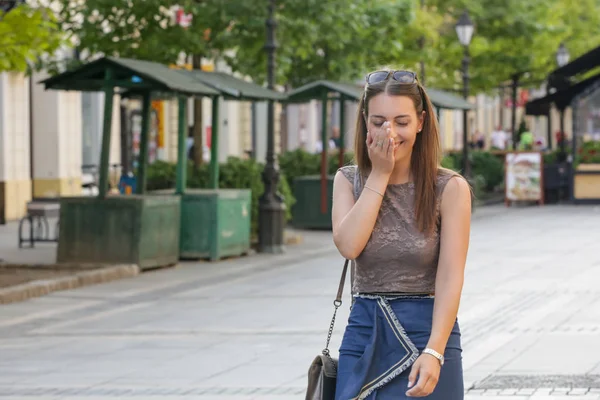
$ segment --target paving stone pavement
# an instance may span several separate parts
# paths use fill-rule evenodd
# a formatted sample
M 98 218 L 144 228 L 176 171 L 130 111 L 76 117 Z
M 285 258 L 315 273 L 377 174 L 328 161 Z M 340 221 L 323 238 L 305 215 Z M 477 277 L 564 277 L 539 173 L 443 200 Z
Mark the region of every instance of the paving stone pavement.
M 9 221 L 4 225 L 0 225 L 0 262 L 19 264 L 53 264 L 56 260 L 56 243 L 51 242 L 39 243 L 35 243 L 35 248 L 21 249 L 18 248 L 19 221 Z M 54 235 L 57 219 L 51 217 L 48 221 L 52 233 Z M 23 227 L 24 238 L 29 236 L 29 226 L 26 222 Z M 29 246 L 29 243 L 24 243 L 23 246 Z
M 292 248 L 284 257 L 260 255 L 215 263 L 187 263 L 178 268 L 153 272 L 131 279 L 54 294 L 22 303 L 0 306 L 0 398 L 43 400 L 105 399 L 144 399 L 287 400 L 303 398 L 308 364 L 323 346 L 342 260 L 334 250 L 329 232 L 309 232 L 305 244 Z M 600 207 L 547 206 L 509 209 L 498 207 L 478 211 L 474 219 L 466 280 L 459 318 L 463 332 L 464 362 L 467 400 L 518 399 L 600 399 L 600 246 Z M 331 349 L 337 349 L 348 313 L 347 300 L 339 315 Z

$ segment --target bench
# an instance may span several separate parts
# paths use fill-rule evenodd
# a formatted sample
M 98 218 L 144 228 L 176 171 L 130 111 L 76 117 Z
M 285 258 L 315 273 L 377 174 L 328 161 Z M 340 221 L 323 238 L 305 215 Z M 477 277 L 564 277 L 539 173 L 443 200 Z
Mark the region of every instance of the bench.
M 60 208 L 60 204 L 55 201 L 33 201 L 27 203 L 27 215 L 20 220 L 19 227 L 19 248 L 23 248 L 23 243 L 29 242 L 29 247 L 32 248 L 35 246 L 35 242 L 58 242 L 59 230 L 59 226 L 60 220 L 56 223 L 54 235 L 51 234 L 48 218 L 59 218 Z M 23 237 L 23 229 L 26 222 L 29 222 L 29 233 L 28 237 Z

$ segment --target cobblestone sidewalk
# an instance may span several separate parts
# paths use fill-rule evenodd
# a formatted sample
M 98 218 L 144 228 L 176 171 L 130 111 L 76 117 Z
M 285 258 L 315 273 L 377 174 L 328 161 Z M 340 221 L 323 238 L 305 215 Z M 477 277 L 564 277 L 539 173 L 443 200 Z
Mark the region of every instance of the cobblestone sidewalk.
M 326 233 L 316 233 L 307 249 L 286 258 L 260 256 L 215 264 L 201 263 L 145 274 L 133 279 L 57 293 L 22 303 L 0 306 L 0 398 L 41 400 L 114 399 L 290 400 L 303 398 L 308 364 L 323 347 L 342 261 Z M 463 336 L 466 400 L 499 399 L 530 400 L 555 400 L 580 398 L 600 400 L 600 253 L 597 244 L 600 233 L 600 207 L 544 207 L 505 209 L 474 218 L 464 294 L 459 315 Z M 347 300 L 340 310 L 331 348 L 337 350 L 348 314 Z M 309 256 L 311 248 L 320 248 L 318 256 Z

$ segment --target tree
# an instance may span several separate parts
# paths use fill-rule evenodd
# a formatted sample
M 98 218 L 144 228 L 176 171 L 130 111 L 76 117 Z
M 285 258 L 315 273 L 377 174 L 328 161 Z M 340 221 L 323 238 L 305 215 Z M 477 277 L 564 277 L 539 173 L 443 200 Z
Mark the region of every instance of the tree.
M 61 6 L 60 18 L 64 28 L 71 33 L 79 49 L 91 55 L 101 53 L 171 63 L 175 62 L 181 53 L 199 55 L 209 58 L 223 58 L 237 71 L 254 78 L 259 82 L 265 82 L 266 58 L 264 47 L 266 36 L 267 0 L 243 0 L 239 1 L 215 0 L 147 0 L 133 4 L 132 0 L 88 0 L 84 1 L 60 0 Z M 277 75 L 279 83 L 295 86 L 314 79 L 346 80 L 360 76 L 369 68 L 398 61 L 401 54 L 406 27 L 414 17 L 412 0 L 358 0 L 350 2 L 343 0 L 277 0 L 277 38 L 279 45 L 277 52 Z M 174 6 L 180 6 L 193 15 L 193 22 L 187 30 L 172 22 Z
M 315 79 L 328 79 L 336 81 L 343 81 L 361 78 L 368 70 L 396 61 L 402 49 L 402 39 L 404 27 L 412 17 L 410 0 L 401 1 L 393 0 L 361 0 L 349 2 L 341 0 L 326 1 L 318 0 L 280 0 L 277 14 L 277 82 L 291 87 L 296 87 Z M 264 49 L 265 38 L 266 0 L 265 7 L 258 8 L 254 14 L 244 16 L 234 28 L 235 34 L 239 39 L 234 53 L 226 59 L 234 69 L 250 76 L 261 83 L 265 80 L 266 64 L 266 57 Z
M 581 54 L 599 43 L 600 39 L 594 39 L 590 32 L 594 32 L 600 24 L 600 3 L 596 0 L 584 0 L 580 2 L 572 2 L 568 0 L 487 0 L 483 2 L 476 0 L 426 0 L 431 9 L 443 10 L 443 22 L 437 26 L 439 41 L 435 45 L 433 58 L 438 60 L 429 67 L 448 75 L 444 85 L 458 89 L 461 85 L 461 74 L 447 74 L 452 71 L 459 72 L 462 50 L 454 30 L 454 24 L 459 16 L 466 8 L 475 24 L 475 31 L 470 48 L 471 62 L 470 69 L 472 93 L 492 91 L 504 82 L 515 79 L 526 86 L 538 86 L 556 66 L 555 59 L 555 52 L 561 42 L 565 41 L 572 50 L 571 54 Z
M 232 28 L 238 16 L 251 12 L 255 8 L 252 1 L 200 0 L 145 0 L 141 2 L 130 0 L 88 0 L 82 1 L 60 0 L 60 21 L 64 29 L 69 32 L 77 43 L 77 47 L 91 56 L 102 54 L 153 61 L 168 64 L 176 62 L 182 53 L 189 55 L 196 54 L 209 58 L 218 57 L 231 46 Z M 175 11 L 179 8 L 192 15 L 191 26 L 181 27 L 175 20 Z
M 63 43 L 63 37 L 54 15 L 50 9 L 43 7 L 34 7 L 24 4 L 19 4 L 8 12 L 0 12 L 0 72 L 7 71 L 25 72 L 32 67 L 39 66 L 39 61 L 47 55 L 55 52 Z
M 444 38 L 448 17 L 445 13 L 440 12 L 436 6 L 430 4 L 426 1 L 414 0 L 414 17 L 406 27 L 402 38 L 403 48 L 400 54 L 402 65 L 409 69 L 421 72 L 420 64 L 422 61 L 426 74 L 426 86 L 441 87 L 448 86 L 450 82 L 454 82 L 455 67 L 453 63 L 456 58 L 456 50 L 445 45 L 441 46 L 440 43 Z M 424 77 L 421 77 L 422 82 Z
M 469 50 L 471 61 L 469 69 L 471 93 L 489 92 L 509 82 L 515 100 L 517 87 L 539 87 L 551 71 L 556 68 L 555 53 L 560 43 L 564 41 L 574 55 L 578 55 L 598 45 L 600 40 L 589 39 L 600 24 L 600 2 L 596 0 L 584 0 L 578 3 L 567 0 L 534 0 L 528 1 L 510 0 L 426 0 L 424 9 L 415 21 L 414 31 L 409 29 L 404 40 L 408 46 L 405 54 L 414 64 L 419 58 L 425 59 L 429 70 L 427 84 L 441 88 L 457 90 L 462 89 L 461 59 L 464 53 L 454 29 L 459 15 L 467 9 L 475 25 L 475 32 Z M 423 52 L 417 47 L 418 35 L 428 35 Z M 513 100 L 512 131 L 516 135 L 516 112 Z M 427 22 L 418 21 L 427 18 Z
M 88 0 L 82 1 L 60 0 L 61 6 L 60 17 L 62 25 L 71 35 L 81 53 L 93 58 L 100 54 L 153 61 L 168 64 L 176 63 L 181 55 L 192 56 L 194 68 L 200 68 L 202 58 L 219 58 L 221 54 L 232 46 L 232 29 L 238 17 L 252 12 L 254 8 L 251 1 L 201 0 L 146 0 L 142 1 L 126 0 Z M 194 143 L 202 143 L 202 103 L 200 99 L 196 99 L 194 107 Z M 186 28 L 176 23 L 174 16 L 177 7 L 192 15 L 191 25 Z M 197 145 L 194 158 L 197 165 L 202 162 L 202 149 Z

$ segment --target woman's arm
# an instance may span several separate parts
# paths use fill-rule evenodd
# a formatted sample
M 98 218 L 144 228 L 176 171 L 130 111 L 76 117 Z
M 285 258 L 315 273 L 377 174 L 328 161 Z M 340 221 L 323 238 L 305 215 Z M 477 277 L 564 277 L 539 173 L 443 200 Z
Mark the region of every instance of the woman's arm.
M 332 215 L 333 235 L 334 243 L 343 257 L 353 260 L 361 254 L 369 239 L 376 221 L 383 198 L 380 194 L 384 194 L 389 180 L 389 175 L 373 172 L 369 176 L 365 184 L 369 188 L 364 188 L 358 200 L 355 203 L 352 183 L 339 171 L 334 178 Z
M 456 177 L 450 179 L 443 192 L 441 203 L 441 211 L 440 254 L 436 279 L 432 331 L 426 347 L 434 350 L 443 355 L 457 316 L 464 279 L 464 273 L 470 233 L 471 203 L 471 192 L 468 184 L 464 179 Z M 413 365 L 409 378 L 407 395 L 411 397 L 422 397 L 431 394 L 437 384 L 441 368 L 439 361 L 429 354 L 422 354 Z
M 434 304 L 432 334 L 427 346 L 443 355 L 449 337 L 457 317 L 464 278 L 464 272 L 469 244 L 471 213 L 471 191 L 469 185 L 464 179 L 456 177 L 450 179 L 443 192 L 441 204 L 441 213 L 440 252 L 435 287 L 435 300 Z

